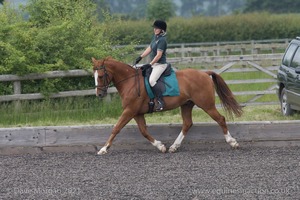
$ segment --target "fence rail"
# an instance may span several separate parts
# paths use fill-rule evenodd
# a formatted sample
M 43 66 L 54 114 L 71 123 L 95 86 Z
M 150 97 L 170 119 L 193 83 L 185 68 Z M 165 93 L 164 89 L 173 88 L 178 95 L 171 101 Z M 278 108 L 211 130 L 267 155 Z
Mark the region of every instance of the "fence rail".
M 218 42 L 187 43 L 173 44 L 168 44 L 168 48 L 167 52 L 168 56 L 168 60 L 174 57 L 176 58 L 195 57 L 219 56 L 223 56 L 236 55 L 236 56 L 243 55 L 271 54 L 283 53 L 286 48 L 291 40 L 287 38 L 285 39 L 261 40 L 240 41 Z M 140 50 L 145 48 L 149 45 L 137 45 L 135 49 Z
M 216 56 L 209 56 L 189 57 L 180 57 L 168 58 L 168 62 L 172 63 L 173 64 L 187 64 L 196 63 L 207 64 L 226 63 L 230 62 L 247 61 L 265 61 L 267 60 L 271 62 L 279 64 L 280 60 L 282 59 L 283 53 L 277 53 L 275 54 L 263 54 L 243 55 L 236 55 Z
M 177 44 L 172 44 L 168 46 L 172 47 L 166 51 L 170 54 L 175 54 L 175 57 L 189 57 L 192 55 L 208 56 L 210 55 L 214 56 L 229 55 L 236 55 L 257 54 L 266 53 L 274 54 L 279 52 L 283 53 L 291 39 L 279 39 L 277 40 L 260 40 L 229 42 L 225 42 L 203 43 Z
M 223 63 L 223 68 L 214 70 L 219 74 L 225 72 L 241 72 L 260 71 L 269 75 L 271 77 L 266 79 L 244 80 L 233 80 L 225 81 L 229 84 L 269 83 L 274 83 L 274 85 L 265 91 L 250 91 L 234 92 L 235 95 L 255 95 L 255 97 L 247 103 L 252 104 L 258 104 L 254 101 L 263 95 L 268 94 L 275 94 L 276 82 L 276 75 L 272 71 L 277 70 L 278 67 L 274 66 L 262 68 L 257 62 L 264 61 L 271 61 L 279 65 L 283 53 L 274 53 L 276 49 L 280 49 L 283 52 L 289 41 L 287 38 L 282 40 L 271 40 L 253 41 L 235 42 L 203 43 L 183 44 L 171 44 L 167 52 L 179 55 L 178 57 L 171 57 L 167 60 L 171 63 L 178 63 L 182 64 L 189 63 Z M 36 80 L 50 78 L 79 77 L 90 76 L 93 74 L 89 71 L 83 70 L 70 70 L 68 71 L 55 71 L 38 74 L 29 74 L 24 76 L 10 75 L 0 75 L 0 82 L 13 82 L 13 94 L 0 96 L 0 102 L 23 100 L 28 100 L 41 99 L 45 98 L 43 94 L 39 93 L 26 94 L 22 94 L 21 91 L 22 86 L 21 82 L 27 80 Z M 59 98 L 75 96 L 84 96 L 95 95 L 95 89 L 89 90 L 62 91 L 48 96 L 51 98 Z M 237 69 L 232 67 L 233 66 L 242 63 L 247 63 L 249 67 L 241 69 Z M 109 88 L 108 93 L 117 93 L 116 88 Z M 236 52 L 239 51 L 240 55 L 229 55 L 233 52 Z M 270 54 L 261 54 L 261 52 L 269 50 Z M 245 52 L 250 52 L 250 54 L 244 55 Z M 180 45 L 180 48 L 176 48 L 176 45 Z M 202 53 L 205 49 L 207 53 Z M 199 53 L 197 56 L 195 52 Z M 275 102 L 268 102 L 272 104 Z M 261 51 L 257 51 L 258 48 Z

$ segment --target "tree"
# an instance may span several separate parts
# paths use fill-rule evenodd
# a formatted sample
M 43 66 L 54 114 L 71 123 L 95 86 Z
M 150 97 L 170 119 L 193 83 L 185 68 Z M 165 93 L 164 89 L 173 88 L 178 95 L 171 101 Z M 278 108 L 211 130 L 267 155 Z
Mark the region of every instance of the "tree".
M 201 15 L 199 14 L 204 13 L 204 11 L 203 2 L 206 0 L 181 0 L 181 4 L 182 4 L 180 11 L 180 15 L 185 17 L 189 17 L 197 15 Z
M 263 0 L 265 1 L 257 0 L 247 0 L 246 7 L 244 11 L 245 12 L 265 11 L 267 11 L 273 13 L 298 13 L 300 8 L 300 0 Z
M 172 0 L 163 0 L 165 1 L 157 0 L 150 0 L 148 1 L 147 10 L 147 19 L 152 20 L 159 19 L 163 20 L 167 20 L 171 17 L 175 15 L 175 6 Z
M 4 0 L 0 0 L 0 4 L 2 4 L 3 6 Z
M 58 68 L 62 69 L 83 68 L 90 65 L 90 59 L 92 56 L 97 57 L 113 56 L 117 58 L 120 56 L 118 51 L 112 49 L 114 45 L 118 44 L 118 41 L 112 41 L 110 31 L 106 25 L 106 23 L 118 26 L 119 21 L 113 21 L 108 15 L 102 23 L 97 22 L 96 4 L 92 3 L 92 1 L 56 0 L 31 0 L 28 5 L 27 9 L 29 12 L 30 17 L 29 22 L 33 24 L 39 30 L 34 39 L 36 47 L 40 52 L 41 56 L 39 62 L 51 70 Z
M 111 14 L 111 15 L 119 17 L 123 19 L 132 19 L 136 20 L 138 19 L 145 18 L 145 16 L 147 0 L 121 0 L 123 1 L 117 0 L 91 0 L 97 4 L 97 12 L 99 16 L 100 21 L 103 21 L 104 19 L 103 11 Z
M 113 48 L 119 42 L 111 38 L 113 34 L 108 25 L 113 25 L 117 27 L 120 25 L 121 21 L 112 21 L 109 18 L 100 24 L 97 20 L 96 9 L 96 5 L 90 1 L 72 0 L 30 0 L 25 10 L 30 15 L 29 20 L 24 20 L 22 14 L 7 6 L 0 7 L 0 74 L 18 73 L 20 75 L 37 72 L 41 72 L 57 70 L 84 69 L 91 69 L 91 57 L 102 58 L 111 56 L 117 59 L 121 59 L 132 52 L 133 47 L 129 45 L 124 48 Z M 68 87 L 82 87 L 82 82 L 76 81 L 68 81 L 60 79 L 48 79 L 35 88 L 35 84 L 30 85 L 31 91 L 38 88 L 45 94 L 65 89 Z
M 107 0 L 92 0 L 92 2 L 94 2 L 97 6 L 97 10 L 98 18 L 100 21 L 104 21 L 105 19 L 105 14 L 103 13 L 111 13 L 110 5 L 105 1 Z
M 245 2 L 245 0 L 181 0 L 180 15 L 185 17 L 189 17 L 202 15 L 209 16 L 217 16 L 230 14 L 237 11 L 242 8 Z

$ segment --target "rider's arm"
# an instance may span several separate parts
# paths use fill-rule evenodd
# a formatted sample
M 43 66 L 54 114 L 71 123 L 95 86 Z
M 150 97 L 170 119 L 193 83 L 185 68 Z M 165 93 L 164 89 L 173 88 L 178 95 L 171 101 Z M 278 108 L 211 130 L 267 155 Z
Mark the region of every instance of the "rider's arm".
M 151 50 L 151 48 L 149 45 L 141 55 L 142 59 L 143 58 L 150 54 Z

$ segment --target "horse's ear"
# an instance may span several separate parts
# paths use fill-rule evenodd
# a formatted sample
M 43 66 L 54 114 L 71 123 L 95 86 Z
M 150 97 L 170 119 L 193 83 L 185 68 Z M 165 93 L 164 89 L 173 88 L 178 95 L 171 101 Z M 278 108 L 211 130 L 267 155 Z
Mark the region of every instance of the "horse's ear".
M 96 61 L 96 60 L 93 56 L 92 58 L 92 62 L 95 63 Z

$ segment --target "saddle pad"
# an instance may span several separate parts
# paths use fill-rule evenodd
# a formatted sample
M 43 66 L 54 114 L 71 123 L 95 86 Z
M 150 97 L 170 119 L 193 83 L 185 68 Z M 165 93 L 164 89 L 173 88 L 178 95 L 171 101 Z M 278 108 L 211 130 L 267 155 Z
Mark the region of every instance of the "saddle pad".
M 165 76 L 164 78 L 165 86 L 166 89 L 164 93 L 163 92 L 163 96 L 179 96 L 180 94 L 179 89 L 178 82 L 175 71 L 172 68 L 171 70 L 171 74 L 169 76 Z M 150 99 L 153 99 L 155 97 L 151 89 L 151 87 L 149 81 L 147 77 L 145 77 L 144 80 L 147 93 Z

